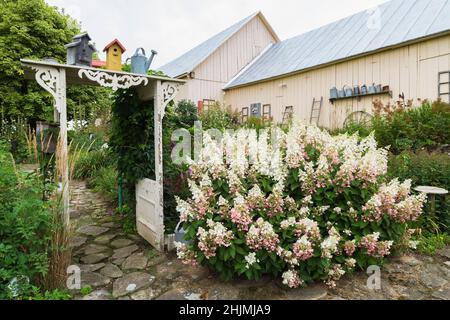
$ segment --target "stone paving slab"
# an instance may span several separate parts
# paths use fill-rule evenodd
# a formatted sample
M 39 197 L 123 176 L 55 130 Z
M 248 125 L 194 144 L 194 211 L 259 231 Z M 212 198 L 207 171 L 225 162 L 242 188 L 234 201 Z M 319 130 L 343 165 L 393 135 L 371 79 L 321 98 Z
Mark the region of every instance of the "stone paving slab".
M 118 298 L 135 292 L 150 285 L 155 279 L 155 277 L 147 273 L 143 272 L 133 272 L 122 277 L 116 280 L 113 285 L 113 297 Z

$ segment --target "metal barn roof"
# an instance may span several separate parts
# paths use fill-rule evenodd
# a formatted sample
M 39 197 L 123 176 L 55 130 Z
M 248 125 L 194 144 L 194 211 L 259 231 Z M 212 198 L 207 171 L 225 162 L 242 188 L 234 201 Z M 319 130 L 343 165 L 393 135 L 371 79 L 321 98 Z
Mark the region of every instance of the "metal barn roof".
M 379 6 L 379 11 L 364 11 L 298 36 L 275 44 L 227 84 L 225 89 L 241 86 L 293 73 L 364 54 L 441 33 L 450 30 L 450 0 L 393 0 Z
M 258 12 L 251 15 L 212 37 L 171 62 L 159 68 L 158 70 L 163 72 L 171 77 L 178 77 L 192 71 L 207 58 L 227 40 L 237 32 L 256 16 L 259 16 L 263 21 L 276 39 L 280 41 L 265 19 L 261 12 Z

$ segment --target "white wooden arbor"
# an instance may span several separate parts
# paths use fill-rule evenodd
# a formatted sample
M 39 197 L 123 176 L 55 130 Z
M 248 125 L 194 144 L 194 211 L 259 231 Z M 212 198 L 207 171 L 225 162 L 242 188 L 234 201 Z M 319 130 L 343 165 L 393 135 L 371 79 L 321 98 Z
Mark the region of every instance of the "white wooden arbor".
M 22 59 L 21 61 L 25 71 L 25 78 L 36 80 L 38 84 L 52 95 L 54 99 L 54 120 L 60 124 L 60 133 L 57 153 L 60 171 L 60 190 L 63 200 L 63 221 L 67 227 L 69 223 L 69 178 L 67 132 L 66 85 L 73 84 L 90 85 L 108 87 L 114 90 L 137 87 L 139 96 L 142 101 L 154 100 L 155 172 L 155 180 L 145 179 L 139 182 L 136 187 L 136 204 L 137 227 L 138 233 L 158 250 L 164 250 L 165 243 L 164 238 L 163 183 L 162 123 L 166 107 L 175 97 L 179 91 L 179 87 L 186 81 L 176 79 L 145 75 L 62 64 L 52 61 L 38 61 Z

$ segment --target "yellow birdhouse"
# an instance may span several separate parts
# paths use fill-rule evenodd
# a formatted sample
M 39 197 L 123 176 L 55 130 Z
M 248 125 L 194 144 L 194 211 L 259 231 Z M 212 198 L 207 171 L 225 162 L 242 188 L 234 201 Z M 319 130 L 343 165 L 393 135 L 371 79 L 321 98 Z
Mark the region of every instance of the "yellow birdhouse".
M 106 52 L 107 57 L 106 60 L 106 69 L 118 71 L 122 71 L 122 55 L 126 50 L 124 46 L 122 45 L 118 39 L 115 39 L 105 47 L 103 51 Z

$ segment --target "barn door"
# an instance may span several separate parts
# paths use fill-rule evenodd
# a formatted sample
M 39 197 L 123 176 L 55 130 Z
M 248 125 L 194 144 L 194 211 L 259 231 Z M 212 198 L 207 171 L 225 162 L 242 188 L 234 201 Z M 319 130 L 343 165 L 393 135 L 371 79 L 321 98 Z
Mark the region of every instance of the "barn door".
M 159 194 L 160 196 L 159 185 L 156 181 L 148 179 L 142 179 L 136 186 L 136 209 L 137 229 L 139 234 L 153 246 L 158 250 L 163 251 L 164 249 L 164 224 L 163 209 L 160 204 Z

